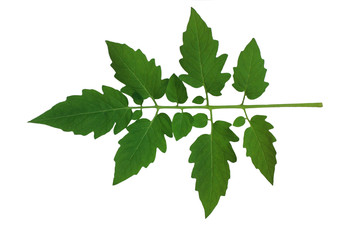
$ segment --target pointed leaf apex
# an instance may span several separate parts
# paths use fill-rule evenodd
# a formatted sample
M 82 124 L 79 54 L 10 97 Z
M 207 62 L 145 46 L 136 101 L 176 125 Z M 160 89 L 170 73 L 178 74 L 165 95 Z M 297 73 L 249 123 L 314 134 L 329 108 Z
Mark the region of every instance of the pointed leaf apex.
M 108 40 L 105 40 L 105 42 L 107 45 L 107 46 L 111 45 L 116 43 Z
M 26 123 L 37 123 L 35 120 L 37 119 L 35 118 L 31 120 Z
M 208 218 L 214 209 L 213 209 L 209 210 L 211 209 L 207 210 L 205 208 L 205 219 Z

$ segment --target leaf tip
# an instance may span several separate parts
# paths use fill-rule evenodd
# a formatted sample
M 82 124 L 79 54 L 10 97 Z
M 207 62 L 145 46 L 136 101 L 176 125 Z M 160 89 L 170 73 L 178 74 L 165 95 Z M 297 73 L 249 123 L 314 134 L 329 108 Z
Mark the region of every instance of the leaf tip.
M 108 46 L 112 44 L 114 42 L 108 41 L 110 40 L 105 40 L 105 42 L 107 45 Z
M 122 182 L 124 180 L 119 179 L 115 177 L 114 177 L 112 185 L 114 186 Z
M 215 208 L 208 208 L 210 209 L 205 209 L 205 219 L 207 219 L 210 215 L 214 209 Z
M 265 174 L 262 175 L 265 176 L 265 177 L 272 186 L 274 185 L 274 171 L 273 173 Z
M 41 123 L 39 121 L 39 117 L 37 117 L 27 122 L 28 123 Z
M 192 6 L 191 9 L 191 16 L 189 17 L 194 16 L 196 16 L 200 17 L 200 16 L 197 12 Z
M 272 186 L 274 185 L 274 181 L 272 177 L 271 179 L 268 179 L 268 180 Z

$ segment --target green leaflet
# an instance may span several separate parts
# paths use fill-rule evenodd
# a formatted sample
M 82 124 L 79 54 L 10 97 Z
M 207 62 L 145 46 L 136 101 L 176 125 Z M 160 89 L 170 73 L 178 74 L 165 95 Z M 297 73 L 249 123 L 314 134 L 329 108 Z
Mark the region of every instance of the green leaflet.
M 132 116 L 132 120 L 137 120 L 141 118 L 142 114 L 142 110 L 138 110 L 134 111 L 134 112 Z
M 86 135 L 94 131 L 94 137 L 97 138 L 105 134 L 111 130 L 116 122 L 114 130 L 115 134 L 119 132 L 127 126 L 131 119 L 132 111 L 128 107 L 128 102 L 125 96 L 119 91 L 107 86 L 103 86 L 102 88 L 104 95 L 94 90 L 83 90 L 81 95 L 70 96 L 63 102 L 58 103 L 49 110 L 29 122 L 34 123 L 38 123 L 47 125 L 67 131 L 71 131 L 75 134 Z
M 205 217 L 208 217 L 216 206 L 221 196 L 225 196 L 230 175 L 230 171 L 228 161 L 236 162 L 236 156 L 229 141 L 236 142 L 240 139 L 230 130 L 231 124 L 223 121 L 217 121 L 213 124 L 211 134 L 205 134 L 200 136 L 190 147 L 191 153 L 189 160 L 190 163 L 195 163 L 192 173 L 192 177 L 196 179 L 196 185 L 195 189 L 199 192 L 199 196 L 205 211 Z
M 166 91 L 166 95 L 169 101 L 177 103 L 185 103 L 188 98 L 186 88 L 181 80 L 174 74 L 170 77 Z
M 245 130 L 244 137 L 244 148 L 246 148 L 246 155 L 251 157 L 253 163 L 256 168 L 260 170 L 260 171 L 271 184 L 273 184 L 274 174 L 276 162 L 276 152 L 274 148 L 273 144 L 276 140 L 269 130 L 273 128 L 271 124 L 265 121 L 266 116 L 256 115 L 250 120 L 250 127 Z
M 187 136 L 190 131 L 191 131 L 193 122 L 194 121 L 192 116 L 188 113 L 184 112 L 186 113 L 176 113 L 173 118 L 172 127 L 173 132 L 176 140 L 177 141 L 183 137 Z
M 233 126 L 238 127 L 240 127 L 244 125 L 246 120 L 245 119 L 244 117 L 240 116 L 236 118 L 233 123 Z
M 216 58 L 218 47 L 218 41 L 213 39 L 211 30 L 201 18 L 196 11 L 192 7 L 190 19 L 188 23 L 186 32 L 183 35 L 183 45 L 179 48 L 183 57 L 180 61 L 181 67 L 189 74 L 185 75 L 180 75 L 180 79 L 193 87 L 197 88 L 203 86 L 205 87 L 205 91 L 215 96 L 221 95 L 221 91 L 231 75 L 227 73 L 221 73 L 227 57 L 226 53 Z
M 120 147 L 115 156 L 115 171 L 113 185 L 117 184 L 138 173 L 142 167 L 146 167 L 155 160 L 156 152 L 157 148 L 164 153 L 166 150 L 166 143 L 164 135 L 171 137 L 172 135 L 170 131 L 171 127 L 171 122 L 169 117 L 165 113 L 160 113 L 151 121 L 147 119 L 139 119 L 128 127 L 127 126 L 128 133 L 119 141 Z
M 206 126 L 208 122 L 208 116 L 206 114 L 202 113 L 199 113 L 193 116 L 194 121 L 193 122 L 193 126 L 197 128 L 202 128 Z
M 125 87 L 121 88 L 121 92 L 123 92 L 123 93 L 128 95 L 133 98 L 133 100 L 136 104 L 141 105 L 142 105 L 142 104 L 144 100 L 140 95 L 131 88 L 127 86 L 123 86 Z
M 192 102 L 196 104 L 202 104 L 203 103 L 205 99 L 201 96 L 198 96 L 194 98 Z
M 140 95 L 144 99 L 149 97 L 153 99 L 157 99 L 161 98 L 164 94 L 167 86 L 167 81 L 161 81 L 161 70 L 160 66 L 156 66 L 154 59 L 148 61 L 146 57 L 141 50 L 134 51 L 133 49 L 129 47 L 125 44 L 121 44 L 108 41 L 106 41 L 108 48 L 109 54 L 112 61 L 111 65 L 116 72 L 115 76 L 119 81 L 123 83 L 129 88 Z
M 267 71 L 264 67 L 264 61 L 261 57 L 259 48 L 254 38 L 250 42 L 240 54 L 237 67 L 234 68 L 234 82 L 233 87 L 237 90 L 241 92 L 245 91 L 245 95 L 250 99 L 255 99 L 262 95 L 269 84 L 264 81 L 266 72 Z

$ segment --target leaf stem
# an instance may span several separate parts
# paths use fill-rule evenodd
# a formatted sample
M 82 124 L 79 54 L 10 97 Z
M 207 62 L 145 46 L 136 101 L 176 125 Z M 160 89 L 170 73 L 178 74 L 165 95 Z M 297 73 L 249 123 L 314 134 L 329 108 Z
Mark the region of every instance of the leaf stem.
M 153 101 L 155 105 L 156 108 L 158 105 L 154 98 L 152 98 Z
M 250 108 L 269 108 L 286 107 L 323 107 L 323 104 L 320 102 L 316 103 L 297 103 L 279 104 L 273 104 L 255 105 L 243 105 L 244 110 L 245 109 Z
M 207 107 L 205 108 L 209 109 L 210 115 L 210 120 L 212 126 L 213 123 L 213 119 L 212 108 L 213 110 L 212 106 L 209 105 L 209 100 L 208 93 L 205 89 L 206 97 L 206 106 L 203 107 Z
M 315 103 L 297 103 L 275 104 L 269 104 L 247 105 L 241 105 L 243 104 L 237 105 L 208 105 L 208 101 L 207 99 L 207 104 L 204 106 L 163 106 L 159 105 L 151 106 L 129 106 L 129 108 L 133 109 L 137 109 L 141 108 L 144 109 L 148 108 L 165 109 L 206 109 L 210 110 L 219 109 L 240 109 L 259 108 L 272 108 L 293 107 L 323 107 L 323 105 L 321 102 Z
M 244 113 L 245 113 L 245 117 L 250 124 L 250 119 L 249 119 L 247 114 L 246 109 L 243 109 Z
M 245 100 L 246 95 L 244 91 L 244 95 L 242 100 L 241 105 L 243 105 Z
M 160 109 L 161 108 L 156 108 L 156 112 L 154 116 L 154 118 L 157 116 Z

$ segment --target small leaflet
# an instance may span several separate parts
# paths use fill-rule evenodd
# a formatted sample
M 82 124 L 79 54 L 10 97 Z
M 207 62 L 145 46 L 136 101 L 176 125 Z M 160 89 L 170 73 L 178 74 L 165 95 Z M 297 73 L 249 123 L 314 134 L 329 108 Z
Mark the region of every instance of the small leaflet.
M 205 99 L 201 96 L 198 96 L 194 98 L 192 102 L 196 104 L 202 104 L 203 103 Z

